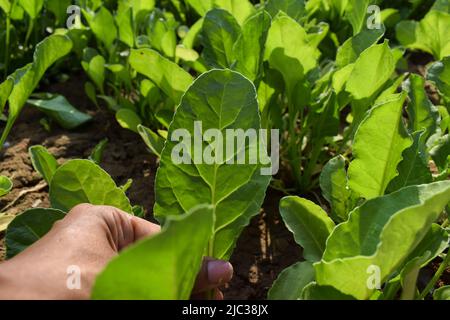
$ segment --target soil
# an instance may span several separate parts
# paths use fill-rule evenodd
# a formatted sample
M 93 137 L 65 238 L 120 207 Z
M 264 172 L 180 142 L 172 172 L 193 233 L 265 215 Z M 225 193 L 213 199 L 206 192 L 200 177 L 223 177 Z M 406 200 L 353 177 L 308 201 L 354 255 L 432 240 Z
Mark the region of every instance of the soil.
M 28 153 L 29 146 L 40 144 L 44 146 L 62 163 L 73 158 L 87 158 L 95 146 L 104 138 L 108 138 L 109 142 L 104 152 L 101 166 L 111 175 L 118 185 L 124 184 L 129 178 L 133 179 L 133 184 L 127 193 L 132 203 L 142 205 L 146 212 L 146 217 L 151 220 L 154 200 L 153 183 L 158 164 L 156 158 L 150 154 L 139 136 L 118 126 L 117 122 L 111 114 L 96 110 L 84 95 L 83 84 L 85 80 L 82 75 L 74 75 L 67 83 L 58 83 L 40 90 L 64 94 L 70 102 L 79 109 L 90 114 L 94 117 L 93 121 L 73 131 L 67 131 L 53 124 L 50 133 L 39 122 L 43 115 L 32 107 L 25 108 L 16 123 L 7 141 L 7 146 L 0 155 L 0 174 L 10 177 L 14 185 L 12 192 L 0 200 L 0 212 L 16 215 L 31 207 L 49 207 L 48 188 L 39 175 L 33 170 Z M 301 250 L 295 243 L 291 234 L 284 226 L 278 214 L 278 203 L 282 195 L 274 191 L 269 191 L 263 210 L 244 231 L 238 242 L 231 261 L 235 269 L 235 275 L 232 281 L 224 290 L 225 299 L 264 299 L 276 276 L 285 268 L 301 259 Z M 0 234 L 0 262 L 4 257 L 3 234 Z

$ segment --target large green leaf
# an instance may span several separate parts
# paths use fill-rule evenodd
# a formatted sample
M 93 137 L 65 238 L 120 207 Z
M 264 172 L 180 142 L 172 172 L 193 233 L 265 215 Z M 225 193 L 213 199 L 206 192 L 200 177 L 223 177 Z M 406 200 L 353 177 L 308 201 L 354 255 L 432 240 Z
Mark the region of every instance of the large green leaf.
M 21 69 L 19 69 L 12 75 L 10 77 L 14 82 L 14 86 L 8 100 L 9 102 L 9 112 L 8 121 L 0 139 L 0 148 L 1 148 L 5 140 L 25 103 L 36 87 L 46 71 L 53 63 L 70 52 L 72 48 L 72 42 L 66 35 L 51 35 L 38 44 L 36 47 L 33 58 L 33 63 L 29 64 Z
M 156 203 L 154 209 L 155 214 L 158 218 L 182 214 L 199 204 L 207 203 L 213 206 L 216 218 L 215 233 L 210 246 L 210 256 L 218 258 L 228 258 L 242 229 L 259 210 L 267 187 L 271 177 L 261 173 L 271 165 L 264 148 L 258 154 L 258 139 L 248 139 L 235 143 L 235 135 L 226 134 L 228 129 L 241 130 L 242 135 L 261 128 L 255 89 L 251 82 L 238 73 L 228 70 L 212 70 L 199 77 L 184 95 L 170 127 L 166 144 L 161 156 L 161 162 L 156 179 Z M 203 135 L 214 134 L 209 143 L 202 140 Z M 223 147 L 233 145 L 226 153 Z
M 429 231 L 433 222 L 437 219 L 450 200 L 450 181 L 444 181 L 425 185 L 407 187 L 389 195 L 370 200 L 366 202 L 351 213 L 348 221 L 336 227 L 328 239 L 326 249 L 321 262 L 314 265 L 316 273 L 316 280 L 321 285 L 328 285 L 359 299 L 366 299 L 375 291 L 367 285 L 369 267 L 379 267 L 381 283 L 385 281 L 408 257 L 419 244 Z
M 73 129 L 82 125 L 91 120 L 93 118 L 88 114 L 84 113 L 75 108 L 64 96 L 60 95 L 51 95 L 49 99 L 31 99 L 27 101 L 27 102 L 46 114 L 53 119 L 62 127 L 66 129 Z
M 430 53 L 437 59 L 442 59 L 445 57 L 450 55 L 450 35 L 448 31 L 450 28 L 450 14 L 445 12 L 435 10 L 431 10 L 427 14 L 420 22 L 410 21 L 406 20 L 399 23 L 396 27 L 396 32 L 397 38 L 401 44 L 407 48 L 421 50 Z
M 99 299 L 174 300 L 185 300 L 189 299 L 197 274 L 200 269 L 203 255 L 206 250 L 208 242 L 212 235 L 214 223 L 213 208 L 206 206 L 199 206 L 184 215 L 179 217 L 171 217 L 160 233 L 150 238 L 141 241 L 125 250 L 108 264 L 105 270 L 97 277 L 92 294 L 93 299 Z
M 37 18 L 40 13 L 42 9 L 44 4 L 44 0 L 18 0 L 18 1 L 21 6 L 25 11 L 33 20 Z
M 312 281 L 314 280 L 315 272 L 311 262 L 299 262 L 283 270 L 278 276 L 268 293 L 268 300 L 296 300 L 300 299 L 303 288 Z
M 241 31 L 240 27 L 235 18 L 228 11 L 221 9 L 213 9 L 207 13 L 204 19 L 202 29 L 202 43 L 204 47 L 203 56 L 208 65 L 214 68 L 231 68 L 233 61 L 233 47 L 239 36 Z
M 65 214 L 63 211 L 52 209 L 37 208 L 33 209 L 30 209 L 17 216 L 9 225 L 6 232 L 5 243 L 6 241 L 6 255 L 8 259 L 13 257 L 24 250 L 44 236 L 52 227 L 55 222 L 64 218 Z
M 191 84 L 193 80 L 193 78 L 190 74 L 173 62 L 165 58 L 155 51 L 150 49 L 140 49 L 136 50 L 132 50 L 129 60 L 131 66 L 138 72 L 144 75 L 154 82 L 176 105 L 178 105 L 184 93 Z
M 369 98 L 380 90 L 384 84 L 388 81 L 395 69 L 395 64 L 393 55 L 387 41 L 382 44 L 373 46 L 363 51 L 357 60 L 347 82 L 346 89 L 355 99 L 359 100 Z
M 58 163 L 52 154 L 44 147 L 40 145 L 36 145 L 29 148 L 29 153 L 32 164 L 34 169 L 41 174 L 45 181 L 50 184 L 54 174 L 58 167 Z
M 266 5 L 265 8 L 273 18 L 281 11 L 285 13 L 295 20 L 300 20 L 304 16 L 305 12 L 305 0 L 269 0 Z
M 341 68 L 349 64 L 356 62 L 361 53 L 368 48 L 377 42 L 383 36 L 385 31 L 384 26 L 383 28 L 370 30 L 368 29 L 364 29 L 356 35 L 346 40 L 339 48 L 337 52 L 336 61 L 336 65 Z
M 308 261 L 314 262 L 320 260 L 325 249 L 327 238 L 331 233 L 335 225 L 324 210 L 319 206 L 308 200 L 301 198 L 292 196 L 283 198 L 280 203 L 280 212 L 284 222 L 289 230 L 293 233 L 296 242 L 303 247 L 303 256 Z
M 9 193 L 11 190 L 13 186 L 13 184 L 11 180 L 7 177 L 2 175 L 0 175 L 0 197 L 2 197 Z
M 344 221 L 347 220 L 348 212 L 348 206 L 347 204 L 350 197 L 351 193 L 348 187 L 347 175 L 345 167 L 345 159 L 340 155 L 329 160 L 322 170 L 320 177 L 320 185 L 324 198 L 328 201 L 331 206 L 334 218 L 340 221 Z
M 130 202 L 121 188 L 117 187 L 112 178 L 100 167 L 93 162 L 88 160 L 71 160 L 60 166 L 55 172 L 51 181 L 49 194 L 52 207 L 68 212 L 74 207 L 79 204 L 88 203 L 95 205 L 107 205 L 116 207 L 130 213 L 132 212 Z
M 254 82 L 259 77 L 262 69 L 264 50 L 268 32 L 271 22 L 271 16 L 265 11 L 260 11 L 246 21 L 242 27 L 242 32 L 234 45 L 233 52 L 234 64 L 233 69 L 241 73 Z
M 320 53 L 317 48 L 310 44 L 305 29 L 297 22 L 285 14 L 279 13 L 274 19 L 268 33 L 265 55 L 265 60 L 269 61 L 270 67 L 277 70 L 282 74 L 287 90 L 288 95 L 291 101 L 296 101 L 296 95 L 302 94 L 300 88 L 305 79 L 305 75 L 317 66 Z
M 349 187 L 357 194 L 367 199 L 374 198 L 383 195 L 390 181 L 397 176 L 397 166 L 402 159 L 402 152 L 412 144 L 412 140 L 405 130 L 402 121 L 402 109 L 407 94 L 403 94 L 393 95 L 390 100 L 380 105 L 376 106 L 370 111 L 357 130 L 353 146 L 354 159 L 350 164 L 348 172 L 349 182 Z

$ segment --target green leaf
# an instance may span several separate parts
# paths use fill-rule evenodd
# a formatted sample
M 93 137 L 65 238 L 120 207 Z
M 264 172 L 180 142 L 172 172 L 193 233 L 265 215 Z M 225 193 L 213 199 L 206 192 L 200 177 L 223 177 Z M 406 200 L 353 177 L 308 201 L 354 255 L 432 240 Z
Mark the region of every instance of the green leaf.
M 151 80 L 177 105 L 178 105 L 184 93 L 193 81 L 193 77 L 190 74 L 173 62 L 163 57 L 156 51 L 149 49 L 140 49 L 136 50 L 131 50 L 131 54 L 129 60 L 131 66 L 138 72 L 149 78 Z
M 32 164 L 35 171 L 39 172 L 40 174 L 49 185 L 58 166 L 58 164 L 54 156 L 44 147 L 40 145 L 36 145 L 29 148 L 29 153 Z
M 165 139 L 161 137 L 150 129 L 140 124 L 137 128 L 138 132 L 147 146 L 156 156 L 161 157 L 161 153 L 164 147 Z
M 72 4 L 72 0 L 47 0 L 46 5 L 46 9 L 47 9 L 55 15 L 56 19 L 56 24 L 61 26 L 65 25 L 65 23 L 67 19 L 67 11 L 68 7 Z
M 120 1 L 119 4 L 117 13 L 115 16 L 115 21 L 118 27 L 119 39 L 129 47 L 134 47 L 135 42 L 135 38 L 133 30 L 132 17 L 133 11 L 128 1 Z
M 12 258 L 27 248 L 47 234 L 53 226 L 55 222 L 64 218 L 66 214 L 62 211 L 54 209 L 34 208 L 36 209 L 30 209 L 15 217 L 15 218 L 9 225 L 7 229 L 5 238 L 6 248 L 6 256 L 8 259 Z
M 249 0 L 213 0 L 214 7 L 219 8 L 226 10 L 232 14 L 240 25 L 243 25 L 246 20 L 255 12 L 255 8 Z
M 2 197 L 9 193 L 11 190 L 13 186 L 13 184 L 11 180 L 7 177 L 2 175 L 0 175 L 0 197 Z
M 450 300 L 450 285 L 449 285 L 438 288 L 434 291 L 433 295 L 433 299 L 436 300 Z
M 450 104 L 450 57 L 446 57 L 441 61 L 435 62 L 428 66 L 427 71 L 427 79 L 433 82 L 437 87 L 439 91 L 446 101 Z
M 160 233 L 137 243 L 122 251 L 120 255 L 112 260 L 97 278 L 93 289 L 92 298 L 98 300 L 102 299 L 115 300 L 185 300 L 189 299 L 197 275 L 200 270 L 203 256 L 213 231 L 214 220 L 213 209 L 209 206 L 200 206 L 179 217 L 171 217 Z M 158 270 L 158 272 L 149 272 L 149 270 Z
M 356 35 L 361 32 L 366 22 L 367 9 L 371 1 L 369 0 L 349 0 L 346 9 L 346 16 L 351 25 L 353 30 L 353 34 Z
M 383 195 L 390 181 L 397 176 L 397 166 L 402 159 L 402 152 L 412 145 L 412 140 L 405 130 L 402 121 L 402 109 L 406 96 L 403 92 L 403 94 L 393 95 L 391 100 L 386 102 L 371 109 L 366 117 L 359 126 L 354 140 L 353 149 L 354 160 L 351 162 L 348 170 L 349 184 L 350 189 L 364 198 L 369 199 Z
M 449 235 L 447 231 L 439 225 L 435 223 L 433 223 L 430 229 L 423 239 L 410 255 L 410 256 L 406 261 L 410 261 L 417 257 L 421 257 L 422 262 L 419 267 L 424 267 L 446 250 L 449 244 Z
M 345 167 L 345 159 L 340 155 L 329 160 L 322 170 L 320 177 L 320 186 L 324 198 L 328 201 L 331 206 L 334 217 L 339 221 L 343 221 L 347 220 L 348 214 L 348 209 L 347 203 L 350 197 L 351 193 L 348 187 L 347 175 Z
M 367 49 L 379 41 L 379 39 L 383 36 L 385 31 L 384 26 L 383 28 L 370 30 L 368 29 L 364 29 L 356 35 L 346 40 L 338 49 L 336 59 L 336 65 L 341 68 L 357 61 L 358 57 Z
M 394 58 L 387 41 L 382 44 L 372 46 L 361 53 L 359 57 L 356 61 L 347 83 L 346 87 L 346 91 L 352 95 L 354 99 L 360 100 L 362 99 L 369 98 L 380 90 L 384 84 L 388 81 L 395 69 Z
M 268 300 L 296 300 L 300 299 L 303 288 L 312 281 L 314 280 L 315 272 L 311 262 L 299 262 L 283 270 L 278 276 L 268 293 Z
M 316 273 L 316 279 L 319 284 L 331 286 L 358 299 L 368 299 L 374 291 L 367 286 L 369 268 L 374 266 L 379 268 L 381 284 L 385 281 L 408 257 L 419 244 L 429 231 L 433 223 L 439 216 L 450 200 L 450 181 L 443 181 L 425 185 L 407 187 L 388 195 L 367 201 L 351 213 L 348 221 L 337 226 L 327 241 L 327 246 L 321 262 L 314 265 Z
M 409 116 L 409 128 L 412 132 L 425 130 L 424 139 L 425 140 L 435 132 L 439 115 L 438 110 L 433 105 L 429 99 L 425 90 L 425 79 L 416 74 L 411 74 L 409 80 L 409 97 L 411 101 L 407 109 Z
M 428 159 L 425 147 L 423 141 L 424 131 L 413 133 L 413 144 L 408 148 L 404 150 L 402 156 L 403 160 L 399 164 L 397 168 L 399 174 L 390 183 L 388 189 L 389 192 L 395 191 L 407 186 L 423 184 L 432 182 L 432 175 L 428 166 Z
M 115 23 L 114 18 L 107 8 L 102 5 L 97 12 L 88 11 L 90 12 L 83 11 L 85 17 L 92 31 L 98 40 L 100 40 L 109 51 L 118 35 L 118 31 Z
M 124 128 L 132 131 L 136 133 L 138 133 L 138 126 L 143 123 L 142 122 L 141 118 L 133 110 L 125 108 L 121 108 L 116 114 L 116 119 L 122 128 Z
M 0 84 L 0 114 L 2 114 L 7 101 L 12 91 L 14 86 L 14 82 L 12 78 L 10 77 Z
M 207 13 L 204 19 L 202 29 L 202 43 L 204 48 L 202 54 L 205 61 L 208 65 L 214 68 L 230 68 L 233 63 L 233 47 L 241 32 L 240 27 L 235 18 L 228 11 L 221 9 L 213 9 Z
M 88 159 L 94 162 L 99 166 L 102 160 L 104 151 L 109 141 L 106 137 L 105 139 L 101 140 L 94 148 L 91 153 Z
M 10 0 L 0 0 L 0 8 L 6 13 L 4 14 L 8 14 L 9 13 L 11 9 L 11 5 Z
M 44 4 L 44 0 L 18 0 L 18 1 L 20 5 L 25 11 L 33 20 L 37 18 L 40 13 L 42 9 Z
M 289 230 L 293 233 L 295 240 L 303 249 L 303 255 L 306 260 L 312 262 L 320 260 L 325 249 L 326 241 L 328 237 L 331 233 L 335 225 L 324 210 L 319 206 L 308 200 L 293 196 L 283 198 L 280 203 L 280 212 L 284 222 Z
M 233 69 L 239 72 L 254 82 L 260 76 L 262 68 L 264 50 L 268 32 L 271 22 L 271 16 L 265 11 L 260 11 L 246 21 L 242 27 L 242 31 L 233 48 L 233 55 L 235 62 Z
M 103 93 L 103 89 L 105 78 L 105 66 L 106 62 L 104 57 L 98 54 L 96 50 L 90 48 L 86 48 L 83 52 L 83 61 L 81 62 L 82 66 L 85 71 L 95 84 L 99 90 Z
M 189 6 L 193 8 L 200 16 L 204 16 L 213 6 L 213 1 L 215 0 L 186 0 L 187 6 Z
M 22 68 L 17 70 L 10 78 L 14 81 L 14 87 L 9 97 L 9 114 L 7 123 L 0 140 L 0 148 L 2 147 L 10 131 L 20 112 L 28 99 L 49 67 L 60 58 L 68 54 L 72 48 L 72 42 L 66 35 L 51 35 L 38 44 L 36 47 L 33 58 L 33 63 L 29 64 Z
M 228 258 L 242 229 L 247 225 L 252 217 L 258 213 L 271 177 L 263 174 L 263 170 L 270 171 L 270 162 L 264 149 L 258 152 L 258 139 L 247 139 L 243 142 L 233 143 L 236 139 L 235 135 L 231 136 L 226 134 L 226 129 L 239 129 L 247 132 L 260 129 L 260 120 L 255 88 L 251 82 L 238 73 L 228 70 L 213 70 L 200 76 L 186 92 L 170 126 L 166 143 L 161 156 L 161 161 L 156 180 L 156 201 L 154 212 L 157 218 L 182 214 L 198 204 L 208 203 L 213 206 L 216 218 L 215 233 L 210 250 L 209 255 L 219 259 Z M 217 137 L 202 143 L 203 134 L 212 133 Z M 223 147 L 234 144 L 230 151 L 225 153 Z M 240 164 L 245 155 L 245 164 Z M 257 161 L 248 161 L 252 158 Z M 200 148 L 205 151 L 198 152 Z M 221 147 L 220 139 L 223 143 Z
M 338 290 L 330 286 L 321 286 L 316 283 L 317 282 L 313 282 L 304 287 L 301 296 L 301 300 L 313 300 L 318 301 L 325 300 L 329 301 L 330 300 L 355 300 L 352 296 L 344 294 Z
M 73 129 L 78 127 L 82 125 L 91 120 L 93 120 L 91 116 L 78 110 L 73 106 L 70 103 L 64 96 L 60 95 L 51 95 L 49 99 L 39 99 L 37 100 L 33 99 L 29 99 L 27 102 L 46 114 L 53 119 L 62 127 L 66 129 Z
M 269 0 L 267 3 L 265 8 L 272 17 L 274 17 L 281 11 L 285 13 L 293 19 L 299 21 L 305 14 L 305 0 Z
M 396 25 L 396 32 L 397 38 L 402 45 L 410 49 L 416 50 L 421 50 L 432 54 L 435 58 L 440 60 L 450 55 L 450 35 L 448 31 L 450 28 L 450 14 L 446 12 L 431 10 L 427 14 L 420 22 L 408 21 L 403 21 Z
M 118 187 L 108 173 L 93 162 L 88 160 L 71 160 L 60 166 L 55 172 L 51 181 L 49 194 L 52 207 L 68 212 L 74 207 L 79 204 L 88 203 L 95 205 L 106 205 L 113 206 L 127 212 L 131 213 L 132 211 L 130 203 L 123 191 Z
M 441 171 L 447 170 L 450 158 L 450 138 L 449 134 L 446 134 L 438 139 L 432 147 L 430 148 L 429 153 L 435 163 L 440 170 Z
M 265 55 L 265 60 L 269 61 L 270 67 L 277 70 L 282 74 L 287 90 L 288 95 L 291 101 L 296 101 L 296 96 L 301 93 L 298 89 L 305 80 L 305 75 L 317 66 L 320 53 L 317 49 L 309 43 L 305 29 L 293 19 L 283 14 L 278 14 L 274 19 L 268 33 Z

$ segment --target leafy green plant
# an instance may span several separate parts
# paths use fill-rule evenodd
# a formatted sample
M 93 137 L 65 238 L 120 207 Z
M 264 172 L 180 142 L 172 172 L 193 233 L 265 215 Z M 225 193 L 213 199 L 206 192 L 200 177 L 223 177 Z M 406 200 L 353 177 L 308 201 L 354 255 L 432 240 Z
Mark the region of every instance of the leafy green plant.
M 0 139 L 0 148 L 2 147 L 11 129 L 19 114 L 41 79 L 48 68 L 56 61 L 69 53 L 72 47 L 72 42 L 67 36 L 61 35 L 52 35 L 36 46 L 33 62 L 18 70 L 8 77 L 4 83 L 0 85 L 1 88 L 0 93 L 2 96 L 0 100 L 2 111 L 7 100 L 8 102 L 8 119 L 4 130 Z

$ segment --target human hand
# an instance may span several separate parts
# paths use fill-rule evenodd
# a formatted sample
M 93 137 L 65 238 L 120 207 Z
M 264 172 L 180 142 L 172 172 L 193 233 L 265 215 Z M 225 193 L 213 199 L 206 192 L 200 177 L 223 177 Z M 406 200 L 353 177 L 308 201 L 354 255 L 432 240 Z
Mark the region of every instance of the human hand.
M 101 272 L 111 259 L 115 257 L 120 251 L 140 239 L 154 235 L 160 231 L 159 226 L 112 207 L 83 204 L 72 209 L 63 220 L 57 222 L 49 232 L 41 239 L 12 259 L 0 264 L 0 299 L 89 299 L 96 276 Z M 222 299 L 223 295 L 218 288 L 232 279 L 233 267 L 227 262 L 205 258 L 193 291 L 193 298 L 200 299 L 206 297 L 206 292 L 214 290 L 216 299 Z M 69 266 L 76 266 L 81 272 L 81 285 L 79 289 L 69 289 L 67 283 Z

